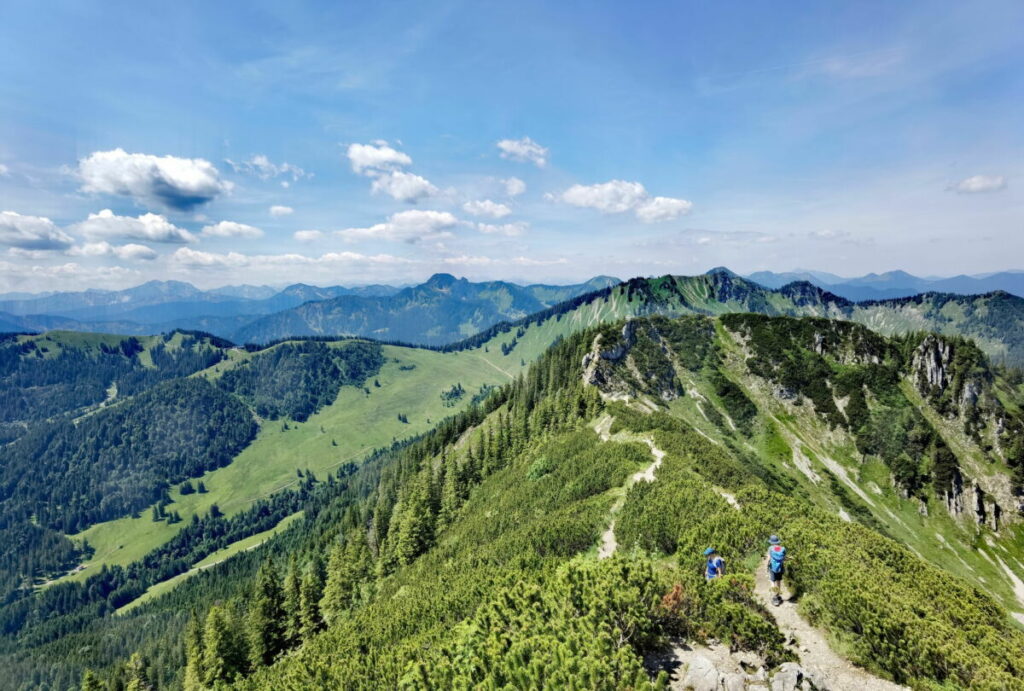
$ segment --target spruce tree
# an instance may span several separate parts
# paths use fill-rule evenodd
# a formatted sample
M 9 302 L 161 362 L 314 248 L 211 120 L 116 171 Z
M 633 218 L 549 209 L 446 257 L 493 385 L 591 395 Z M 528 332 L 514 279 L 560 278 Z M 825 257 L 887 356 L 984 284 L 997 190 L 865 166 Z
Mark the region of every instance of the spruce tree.
M 343 612 L 351 605 L 351 588 L 348 582 L 348 571 L 345 556 L 345 550 L 340 542 L 336 541 L 331 549 L 328 561 L 326 582 L 320 606 L 323 620 L 329 626 L 335 623 Z
M 301 640 L 300 600 L 301 578 L 297 564 L 293 555 L 289 562 L 288 569 L 284 582 L 283 592 L 284 600 L 285 641 L 288 647 L 298 645 Z
M 203 686 L 204 675 L 203 664 L 203 629 L 194 610 L 186 628 L 184 644 L 186 659 L 186 663 L 183 687 L 185 691 L 199 691 Z
M 91 669 L 86 669 L 81 680 L 80 687 L 81 691 L 104 691 L 105 686 Z
M 320 610 L 320 602 L 323 596 L 324 582 L 324 565 L 318 556 L 311 562 L 303 576 L 300 588 L 300 631 L 303 641 L 308 640 L 323 628 L 323 621 Z
M 245 672 L 246 656 L 243 641 L 238 634 L 234 619 L 229 610 L 221 606 L 215 606 L 210 609 L 207 616 L 203 640 L 204 653 L 203 657 L 204 681 L 206 685 L 213 686 L 221 682 L 229 682 Z
M 137 652 L 132 654 L 125 668 L 126 683 L 125 687 L 125 691 L 145 691 L 152 688 L 147 678 L 146 671 L 146 666 L 140 654 Z
M 256 667 L 270 664 L 284 648 L 285 638 L 283 596 L 277 573 L 270 561 L 262 565 L 257 575 L 254 593 L 249 605 L 247 621 L 247 631 L 249 659 L 252 666 Z

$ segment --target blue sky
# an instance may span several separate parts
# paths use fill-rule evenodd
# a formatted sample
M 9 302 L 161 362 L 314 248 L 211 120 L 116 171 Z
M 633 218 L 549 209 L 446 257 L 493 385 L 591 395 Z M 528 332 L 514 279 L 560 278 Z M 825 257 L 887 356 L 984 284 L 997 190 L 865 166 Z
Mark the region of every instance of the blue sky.
M 0 21 L 0 291 L 123 287 L 153 278 L 188 280 L 202 287 L 231 284 L 414 282 L 438 270 L 476 278 L 567 281 L 602 273 L 622 276 L 699 272 L 721 263 L 741 272 L 811 268 L 848 275 L 899 268 L 926 275 L 1024 268 L 1024 41 L 1024 4 L 985 2 L 606 3 L 294 3 L 124 2 L 6 3 Z

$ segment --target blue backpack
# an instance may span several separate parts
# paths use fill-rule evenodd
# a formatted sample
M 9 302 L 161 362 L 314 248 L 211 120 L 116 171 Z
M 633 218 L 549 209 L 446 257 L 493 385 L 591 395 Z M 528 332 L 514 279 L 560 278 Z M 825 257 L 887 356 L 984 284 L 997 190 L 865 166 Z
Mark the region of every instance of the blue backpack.
M 772 573 L 779 573 L 783 571 L 783 565 L 786 554 L 786 548 L 780 545 L 774 545 L 769 548 L 769 568 Z

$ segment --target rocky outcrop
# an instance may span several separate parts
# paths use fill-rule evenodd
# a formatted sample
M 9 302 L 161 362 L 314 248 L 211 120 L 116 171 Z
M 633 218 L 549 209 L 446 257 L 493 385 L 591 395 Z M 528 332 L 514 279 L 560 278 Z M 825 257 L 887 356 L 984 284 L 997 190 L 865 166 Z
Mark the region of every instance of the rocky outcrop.
M 965 518 L 981 526 L 987 527 L 994 531 L 998 532 L 1002 524 L 1002 509 L 998 502 L 983 490 L 977 481 L 972 480 L 965 486 L 962 476 L 957 473 L 952 484 L 943 495 L 943 500 L 949 514 L 955 518 Z

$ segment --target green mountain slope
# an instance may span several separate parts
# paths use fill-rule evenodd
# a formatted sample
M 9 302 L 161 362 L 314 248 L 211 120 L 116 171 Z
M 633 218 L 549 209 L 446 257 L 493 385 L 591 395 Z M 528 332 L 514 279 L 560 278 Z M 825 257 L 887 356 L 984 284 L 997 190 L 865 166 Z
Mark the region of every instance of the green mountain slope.
M 1013 584 L 1023 575 L 1019 507 L 1021 391 L 966 340 L 920 335 L 886 338 L 849 322 L 740 315 L 645 318 L 574 330 L 572 322 L 607 315 L 590 302 L 583 310 L 501 332 L 476 348 L 454 352 L 410 351 L 461 368 L 472 362 L 493 372 L 547 336 L 563 336 L 519 379 L 414 443 L 373 455 L 366 463 L 300 481 L 303 516 L 261 546 L 197 573 L 121 615 L 73 621 L 75 608 L 32 623 L 8 640 L 18 658 L 4 658 L 17 678 L 39 660 L 59 660 L 48 678 L 68 680 L 90 666 L 115 684 L 137 679 L 177 689 L 232 681 L 246 688 L 524 686 L 575 682 L 589 688 L 643 688 L 660 682 L 644 665 L 715 637 L 748 654 L 771 675 L 784 673 L 779 665 L 796 659 L 808 674 L 835 672 L 786 643 L 754 580 L 768 533 L 780 533 L 793 554 L 788 583 L 797 612 L 825 634 L 836 650 L 874 675 L 918 688 L 1021 688 L 1024 636 L 1006 611 L 1023 611 Z M 706 585 L 700 578 L 701 552 L 710 543 L 727 556 L 732 576 Z M 87 589 L 61 585 L 43 592 L 45 607 L 90 596 L 103 580 L 94 575 Z M 259 513 L 205 520 L 193 532 L 230 531 Z M 330 405 L 301 425 L 329 424 Z M 258 501 L 252 507 L 275 517 L 286 513 Z M 623 305 L 610 295 L 602 310 Z M 142 656 L 124 665 L 130 648 Z M 244 467 L 240 459 L 216 473 Z
M 261 318 L 231 334 L 235 341 L 261 343 L 300 336 L 333 336 L 356 335 L 386 340 L 431 345 L 443 345 L 468 337 L 500 321 L 515 320 L 576 296 L 615 284 L 618 280 L 607 277 L 597 277 L 583 284 L 568 286 L 521 286 L 501 281 L 474 283 L 445 274 L 436 274 L 423 284 L 404 289 L 390 296 L 366 296 L 346 295 L 331 299 L 308 303 Z

